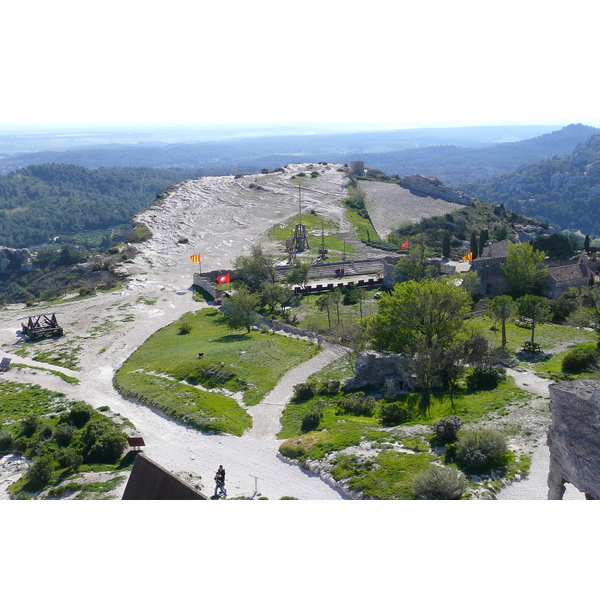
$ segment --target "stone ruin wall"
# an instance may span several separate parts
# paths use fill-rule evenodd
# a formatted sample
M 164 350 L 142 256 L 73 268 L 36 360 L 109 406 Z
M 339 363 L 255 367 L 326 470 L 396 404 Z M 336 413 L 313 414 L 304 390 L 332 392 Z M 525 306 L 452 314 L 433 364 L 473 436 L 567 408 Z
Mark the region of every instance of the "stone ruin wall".
M 421 193 L 428 196 L 432 196 L 446 201 L 464 205 L 469 205 L 473 202 L 473 198 L 462 192 L 450 188 L 444 185 L 438 178 L 418 175 L 407 176 L 402 178 L 401 186 L 415 192 Z
M 389 354 L 368 350 L 358 354 L 356 361 L 356 369 L 355 376 L 346 382 L 345 389 L 349 391 L 358 389 L 368 386 L 375 386 L 386 390 L 388 394 L 392 396 L 401 391 L 414 391 L 414 378 L 406 371 L 403 356 L 398 354 Z
M 0 273 L 4 273 L 20 271 L 27 271 L 32 269 L 31 259 L 31 255 L 28 249 L 14 249 L 0 246 Z
M 548 499 L 554 500 L 562 499 L 565 491 L 565 483 L 569 483 L 585 494 L 587 499 L 600 499 L 600 380 L 581 380 L 549 385 L 550 398 L 551 422 L 547 442 L 550 449 L 550 469 L 548 477 Z

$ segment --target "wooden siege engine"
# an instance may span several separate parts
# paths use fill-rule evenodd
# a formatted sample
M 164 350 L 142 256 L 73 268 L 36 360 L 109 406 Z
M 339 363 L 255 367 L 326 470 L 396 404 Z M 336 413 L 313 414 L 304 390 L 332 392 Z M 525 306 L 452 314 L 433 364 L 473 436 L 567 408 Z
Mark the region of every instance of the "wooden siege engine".
M 58 325 L 56 314 L 52 313 L 53 314 L 42 314 L 28 317 L 28 324 L 22 323 L 22 332 L 28 336 L 32 340 L 48 335 L 53 336 L 63 336 L 63 328 Z

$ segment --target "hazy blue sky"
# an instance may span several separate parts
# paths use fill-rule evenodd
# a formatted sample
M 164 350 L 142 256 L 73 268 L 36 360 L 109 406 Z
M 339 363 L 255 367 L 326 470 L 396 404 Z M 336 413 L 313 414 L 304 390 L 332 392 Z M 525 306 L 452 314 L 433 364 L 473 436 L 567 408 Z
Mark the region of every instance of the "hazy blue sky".
M 98 122 L 258 122 L 351 121 L 406 125 L 477 124 L 501 122 L 600 123 L 597 96 L 597 5 L 579 0 L 567 2 L 524 0 L 493 3 L 467 0 L 420 0 L 411 4 L 377 0 L 361 2 L 331 0 L 215 2 L 114 0 L 91 3 L 67 0 L 34 0 L 4 5 L 0 12 L 4 25 L 0 43 L 4 92 L 0 99 L 0 123 Z

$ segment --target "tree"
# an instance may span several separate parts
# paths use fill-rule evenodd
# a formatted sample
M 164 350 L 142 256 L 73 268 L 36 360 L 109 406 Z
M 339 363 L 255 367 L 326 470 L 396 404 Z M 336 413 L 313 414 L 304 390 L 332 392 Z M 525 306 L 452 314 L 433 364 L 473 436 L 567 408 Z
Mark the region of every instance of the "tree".
M 326 293 L 327 294 L 322 295 L 316 300 L 316 304 L 317 308 L 321 311 L 326 310 L 327 312 L 328 324 L 328 328 L 331 329 L 330 308 L 333 303 L 330 294 Z
M 292 285 L 296 284 L 301 285 L 302 288 L 305 288 L 308 280 L 308 276 L 310 269 L 310 264 L 296 261 L 293 266 L 291 271 L 286 278 L 286 282 Z
M 479 240 L 478 251 L 478 256 L 481 257 L 483 253 L 485 246 L 489 239 L 489 233 L 487 229 L 483 229 L 480 234 Z
M 470 251 L 472 254 L 472 259 L 474 260 L 479 257 L 478 250 L 479 248 L 477 239 L 477 235 L 475 231 L 474 230 L 471 234 L 470 243 Z
M 542 251 L 551 259 L 563 259 L 570 258 L 575 252 L 577 248 L 577 242 L 575 237 L 558 233 L 538 236 L 529 242 L 535 250 Z
M 573 313 L 568 317 L 568 322 L 573 325 L 584 327 L 588 327 L 594 330 L 598 338 L 598 347 L 600 350 L 600 287 L 596 285 L 589 287 L 582 291 L 579 301 L 579 305 Z
M 531 342 L 534 343 L 535 328 L 536 324 L 545 322 L 550 319 L 551 313 L 549 301 L 545 298 L 529 294 L 517 300 L 518 307 L 520 316 L 530 319 L 532 324 L 531 329 Z
M 330 296 L 332 304 L 336 307 L 337 319 L 337 323 L 340 324 L 340 305 L 342 304 L 344 297 L 340 289 L 336 288 L 327 294 Z
M 255 312 L 260 303 L 260 299 L 258 295 L 252 293 L 244 288 L 239 288 L 232 296 L 223 301 L 223 316 L 227 327 L 234 330 L 246 327 L 248 334 L 256 318 Z
M 265 253 L 261 245 L 256 245 L 251 248 L 251 252 L 250 256 L 239 256 L 233 261 L 233 265 L 236 270 L 236 275 L 249 290 L 254 293 L 260 292 L 266 283 L 275 283 L 276 279 L 275 258 L 270 255 Z
M 514 314 L 516 307 L 511 297 L 507 295 L 502 296 L 499 296 L 490 301 L 489 306 L 489 310 L 495 320 L 500 321 L 501 325 L 502 337 L 501 347 L 504 349 L 507 341 L 506 330 L 506 321 Z
M 358 303 L 359 307 L 360 316 L 361 320 L 363 317 L 363 304 L 368 298 L 370 294 L 368 290 L 364 288 L 358 287 L 350 291 L 350 301 Z
M 400 259 L 394 268 L 394 282 L 411 281 L 409 280 L 420 281 L 432 278 L 436 276 L 438 271 L 436 267 L 428 263 L 427 251 L 424 245 L 420 243 L 414 243 L 407 254 Z
M 506 262 L 503 268 L 511 286 L 515 292 L 522 294 L 530 293 L 541 279 L 547 275 L 548 270 L 545 264 L 545 256 L 544 252 L 535 250 L 531 244 L 527 243 L 521 244 L 509 244 Z
M 590 236 L 588 235 L 585 236 L 584 245 L 584 249 L 586 253 L 589 252 L 590 246 Z
M 433 280 L 424 280 L 420 282 L 410 281 L 396 285 L 390 294 L 382 296 L 378 306 L 378 313 L 370 320 L 370 329 L 375 349 L 403 353 L 408 365 L 417 376 L 421 384 L 422 392 L 421 410 L 426 413 L 429 409 L 431 392 L 436 377 L 443 368 L 443 358 L 464 325 L 464 320 L 470 310 L 471 300 L 468 292 L 450 282 Z
M 444 258 L 448 258 L 450 257 L 451 249 L 451 243 L 450 236 L 449 232 L 445 231 L 442 240 L 442 254 Z

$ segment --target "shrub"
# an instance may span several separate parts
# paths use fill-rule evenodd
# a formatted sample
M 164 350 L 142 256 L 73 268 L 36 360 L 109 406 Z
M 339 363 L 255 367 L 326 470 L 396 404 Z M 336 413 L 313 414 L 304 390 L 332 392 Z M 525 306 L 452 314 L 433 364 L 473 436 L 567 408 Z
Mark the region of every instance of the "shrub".
M 336 395 L 340 390 L 341 386 L 341 382 L 338 380 L 328 380 L 321 382 L 318 386 L 318 393 L 324 395 Z
M 413 486 L 416 498 L 424 500 L 459 500 L 465 492 L 467 488 L 467 484 L 466 477 L 455 467 L 444 467 L 435 465 L 431 465 L 428 470 L 416 474 L 413 481 Z
M 95 442 L 89 450 L 87 458 L 90 462 L 103 463 L 113 463 L 119 459 L 127 442 L 127 438 L 125 434 L 115 429 L 114 430 L 103 433 Z
M 374 398 L 370 396 L 365 396 L 364 392 L 357 392 L 343 397 L 338 403 L 338 414 L 350 413 L 359 416 L 371 416 L 376 408 L 376 402 Z
M 434 423 L 433 427 L 432 427 L 437 439 L 444 444 L 455 442 L 459 429 L 465 424 L 459 416 L 449 416 L 441 419 Z
M 0 452 L 3 452 L 11 450 L 13 446 L 13 437 L 11 432 L 7 430 L 0 430 Z
M 67 449 L 60 450 L 57 454 L 57 459 L 58 463 L 61 468 L 69 468 L 73 469 L 79 467 L 83 462 L 83 456 L 73 448 L 65 448 Z
M 29 415 L 23 419 L 22 426 L 22 434 L 27 437 L 31 437 L 36 431 L 40 424 L 40 418 L 36 415 Z
M 302 420 L 301 429 L 302 433 L 316 429 L 319 425 L 323 414 L 323 404 L 320 402 L 314 402 L 310 409 L 310 411 L 305 414 Z
M 182 335 L 189 334 L 192 330 L 193 327 L 191 323 L 187 322 L 182 322 L 179 326 L 178 330 L 180 335 Z
M 315 390 L 313 385 L 309 383 L 302 383 L 295 385 L 293 389 L 294 391 L 291 401 L 297 403 L 301 403 L 306 401 L 312 398 L 315 394 Z
M 58 427 L 54 432 L 53 437 L 57 445 L 63 447 L 68 446 L 75 432 L 75 428 L 67 424 L 63 424 Z
M 74 404 L 69 413 L 68 418 L 69 420 L 75 427 L 80 428 L 84 426 L 89 420 L 94 412 L 92 408 L 88 405 L 83 402 L 79 402 Z
M 410 420 L 410 412 L 403 402 L 399 401 L 384 404 L 380 407 L 379 414 L 379 419 L 382 424 L 387 425 L 394 425 L 403 423 Z
M 53 474 L 52 459 L 48 456 L 42 456 L 32 462 L 28 471 L 28 476 L 30 481 L 35 484 L 44 485 L 49 482 Z
M 501 369 L 494 367 L 486 367 L 474 370 L 471 374 L 466 377 L 466 382 L 469 389 L 488 388 L 496 387 L 503 377 L 503 372 Z
M 578 373 L 591 370 L 598 366 L 598 354 L 594 343 L 590 343 L 572 349 L 564 356 L 561 367 L 563 372 L 572 373 Z
M 477 430 L 471 430 L 462 432 L 456 444 L 456 459 L 458 463 L 467 469 L 473 471 L 480 471 L 500 463 L 508 450 L 505 436 L 498 431 L 487 429 L 481 429 Z

